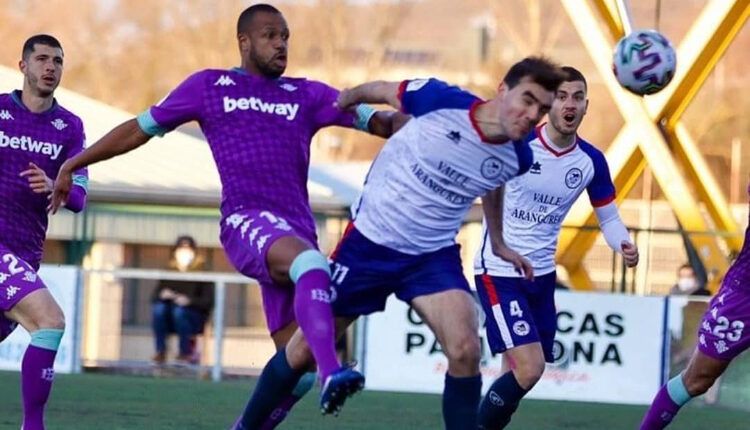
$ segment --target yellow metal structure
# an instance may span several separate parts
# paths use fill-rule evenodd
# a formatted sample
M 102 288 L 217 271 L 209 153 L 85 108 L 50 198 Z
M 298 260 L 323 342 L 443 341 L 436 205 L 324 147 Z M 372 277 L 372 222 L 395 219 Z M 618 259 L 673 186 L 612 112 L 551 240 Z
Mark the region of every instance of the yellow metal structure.
M 677 50 L 678 68 L 672 84 L 660 93 L 643 99 L 630 95 L 619 86 L 611 72 L 612 43 L 624 35 L 625 28 L 613 1 L 593 0 L 594 7 L 609 33 L 608 37 L 601 31 L 594 12 L 585 0 L 563 0 L 562 4 L 580 35 L 625 121 L 625 125 L 607 151 L 607 156 L 618 193 L 618 203 L 628 194 L 647 165 L 658 166 L 652 171 L 684 229 L 691 232 L 689 239 L 698 251 L 709 273 L 722 273 L 728 267 L 728 261 L 708 227 L 700 211 L 699 203 L 704 203 L 716 228 L 728 234 L 723 237 L 731 250 L 739 250 L 741 243 L 737 226 L 729 211 L 728 204 L 709 168 L 686 129 L 680 122 L 680 117 L 750 14 L 750 3 L 746 0 L 713 0 L 704 9 Z M 593 244 L 598 232 L 590 229 L 563 229 L 558 248 L 558 262 L 568 270 L 572 283 L 576 288 L 591 289 L 593 285 L 582 264 L 583 258 Z M 587 205 L 578 205 L 571 211 L 565 226 L 596 226 L 596 221 L 592 209 Z M 699 201 L 694 199 L 687 182 L 678 168 L 675 157 L 685 169 L 688 179 L 698 192 Z M 710 288 L 716 288 L 715 279 L 710 279 Z

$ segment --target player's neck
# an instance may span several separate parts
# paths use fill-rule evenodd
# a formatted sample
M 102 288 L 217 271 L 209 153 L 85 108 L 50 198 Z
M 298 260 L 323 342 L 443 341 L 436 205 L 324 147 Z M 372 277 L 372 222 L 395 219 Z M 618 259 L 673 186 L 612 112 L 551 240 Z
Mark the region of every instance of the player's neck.
M 52 94 L 44 97 L 36 95 L 29 89 L 24 87 L 21 96 L 21 100 L 24 106 L 30 111 L 35 113 L 39 113 L 44 112 L 48 110 L 53 106 L 54 102 L 54 98 Z
M 272 80 L 277 78 L 267 76 L 258 69 L 258 68 L 253 66 L 251 63 L 246 63 L 244 60 L 239 68 L 247 74 L 255 77 Z
M 566 149 L 575 144 L 576 140 L 576 134 L 563 134 L 558 131 L 551 123 L 544 124 L 544 130 L 546 134 L 549 139 L 554 145 L 560 149 Z

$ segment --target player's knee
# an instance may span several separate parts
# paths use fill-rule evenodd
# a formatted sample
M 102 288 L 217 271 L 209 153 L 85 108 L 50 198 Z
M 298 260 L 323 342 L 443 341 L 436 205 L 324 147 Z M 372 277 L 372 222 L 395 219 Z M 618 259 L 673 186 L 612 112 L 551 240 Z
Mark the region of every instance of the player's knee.
M 544 360 L 530 360 L 521 363 L 517 363 L 516 367 L 514 370 L 514 374 L 519 385 L 529 391 L 540 379 L 545 369 L 545 365 Z
M 65 323 L 65 319 L 64 315 L 59 308 L 54 311 L 44 314 L 38 315 L 33 319 L 38 329 L 45 329 L 64 330 L 66 326 Z
M 448 359 L 452 367 L 458 367 L 468 372 L 478 371 L 479 365 L 481 358 L 481 345 L 477 336 L 467 336 L 456 340 L 447 345 L 445 352 Z

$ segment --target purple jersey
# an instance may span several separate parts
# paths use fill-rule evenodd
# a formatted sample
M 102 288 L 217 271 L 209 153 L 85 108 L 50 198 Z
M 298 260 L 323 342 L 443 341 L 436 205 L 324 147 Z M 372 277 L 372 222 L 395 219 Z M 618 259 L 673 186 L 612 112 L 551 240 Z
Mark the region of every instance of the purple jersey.
M 724 278 L 720 289 L 710 302 L 699 329 L 699 349 L 705 354 L 717 359 L 726 361 L 731 360 L 750 347 L 750 226 L 746 229 L 744 244 L 739 254 L 728 270 Z M 750 195 L 750 186 L 747 191 Z
M 724 283 L 729 284 L 730 283 L 740 288 L 746 288 L 750 291 L 750 223 L 745 232 L 745 236 L 743 246 L 739 253 L 724 277 Z M 748 185 L 748 193 L 750 196 L 750 185 Z
M 78 117 L 55 102 L 49 110 L 41 113 L 33 113 L 22 104 L 20 90 L 9 94 L 0 94 L 0 202 L 0 245 L 36 269 L 41 261 L 48 220 L 46 209 L 49 195 L 33 193 L 26 178 L 18 175 L 28 169 L 30 161 L 43 169 L 48 177 L 56 178 L 62 162 L 83 150 L 85 140 L 82 122 Z M 85 188 L 87 184 L 87 174 L 85 169 L 73 174 L 74 186 Z
M 194 120 L 198 122 L 210 146 L 222 183 L 222 216 L 226 217 L 241 210 L 268 210 L 282 217 L 301 235 L 312 242 L 316 242 L 315 227 L 309 202 L 307 186 L 311 138 L 320 128 L 333 125 L 354 127 L 354 115 L 333 107 L 338 91 L 322 83 L 299 78 L 269 79 L 249 74 L 241 69 L 227 70 L 204 70 L 191 75 L 165 98 L 137 118 L 141 127 L 147 134 L 160 135 L 184 123 Z

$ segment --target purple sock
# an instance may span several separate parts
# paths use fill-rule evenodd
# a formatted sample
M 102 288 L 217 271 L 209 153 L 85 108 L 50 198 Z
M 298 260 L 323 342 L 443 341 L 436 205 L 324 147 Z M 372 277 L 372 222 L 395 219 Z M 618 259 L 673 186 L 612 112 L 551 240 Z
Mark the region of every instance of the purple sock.
M 50 394 L 54 377 L 53 365 L 57 351 L 41 348 L 33 345 L 29 345 L 23 358 L 22 364 L 21 387 L 23 403 L 24 416 L 22 429 L 27 430 L 44 430 L 44 409 Z
M 292 407 L 302 398 L 294 395 L 289 395 L 277 406 L 271 414 L 261 426 L 259 430 L 270 430 L 274 429 L 285 419 L 292 408 Z
M 661 387 L 654 399 L 641 424 L 640 430 L 658 430 L 666 428 L 671 422 L 681 408 L 670 398 L 666 385 Z
M 330 277 L 325 270 L 311 270 L 301 275 L 297 280 L 294 305 L 296 319 L 309 345 L 318 365 L 321 381 L 325 381 L 328 376 L 342 366 L 338 361 L 335 349 L 335 326 L 330 301 Z

